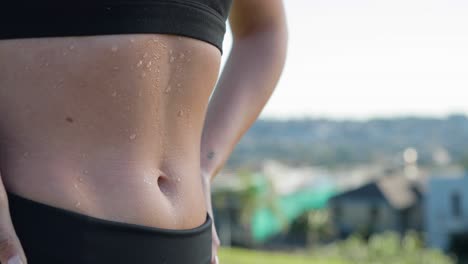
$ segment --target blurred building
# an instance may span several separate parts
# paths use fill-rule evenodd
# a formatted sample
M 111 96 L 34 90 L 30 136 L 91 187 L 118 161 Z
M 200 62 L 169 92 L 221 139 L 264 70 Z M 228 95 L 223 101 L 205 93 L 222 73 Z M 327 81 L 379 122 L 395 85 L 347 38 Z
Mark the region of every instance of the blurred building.
M 426 196 L 425 215 L 427 220 L 426 224 L 427 238 L 428 245 L 446 250 L 450 248 L 464 247 L 463 251 L 467 252 L 468 246 L 468 176 L 463 172 L 458 174 L 448 175 L 433 177 L 429 180 L 428 189 Z
M 365 236 L 375 233 L 386 231 L 394 231 L 402 233 L 408 230 L 422 230 L 423 226 L 422 219 L 422 197 L 424 190 L 422 183 L 409 179 L 405 174 L 394 174 L 389 176 L 383 176 L 359 187 L 341 193 L 330 200 L 329 205 L 332 212 L 334 229 L 337 231 L 339 237 L 343 238 L 355 233 L 359 233 Z

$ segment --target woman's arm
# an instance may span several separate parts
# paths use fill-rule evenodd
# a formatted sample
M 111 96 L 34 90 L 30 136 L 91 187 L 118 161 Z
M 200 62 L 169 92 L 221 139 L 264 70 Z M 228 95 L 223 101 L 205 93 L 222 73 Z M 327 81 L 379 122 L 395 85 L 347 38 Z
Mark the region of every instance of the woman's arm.
M 201 166 L 203 174 L 211 180 L 221 168 L 242 136 L 257 118 L 273 91 L 281 74 L 285 60 L 287 44 L 287 29 L 283 5 L 281 0 L 234 0 L 230 17 L 230 22 L 233 34 L 233 48 L 209 105 L 203 131 L 201 150 Z
M 206 203 L 209 213 L 213 218 L 210 182 L 222 167 L 235 146 L 242 136 L 257 118 L 273 91 L 281 74 L 285 60 L 287 44 L 287 31 L 284 10 L 281 0 L 234 0 L 230 17 L 230 21 L 234 40 L 232 50 L 228 60 L 209 105 L 204 125 L 201 146 L 201 165 L 203 185 L 205 191 Z M 213 254 L 212 263 L 218 263 L 217 252 L 220 242 L 213 224 Z

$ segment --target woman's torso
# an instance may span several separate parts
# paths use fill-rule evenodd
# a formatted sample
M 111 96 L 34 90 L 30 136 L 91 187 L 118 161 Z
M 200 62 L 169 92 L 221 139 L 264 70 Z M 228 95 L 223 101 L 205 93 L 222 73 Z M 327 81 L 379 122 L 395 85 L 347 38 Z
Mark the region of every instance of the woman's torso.
M 71 37 L 7 40 L 0 41 L 0 171 L 7 190 L 28 198 L 54 206 L 105 219 L 171 229 L 183 229 L 197 227 L 206 220 L 206 212 L 200 176 L 200 140 L 207 103 L 218 75 L 220 56 L 218 48 L 199 40 L 176 36 L 152 34 L 133 34 L 84 37 Z

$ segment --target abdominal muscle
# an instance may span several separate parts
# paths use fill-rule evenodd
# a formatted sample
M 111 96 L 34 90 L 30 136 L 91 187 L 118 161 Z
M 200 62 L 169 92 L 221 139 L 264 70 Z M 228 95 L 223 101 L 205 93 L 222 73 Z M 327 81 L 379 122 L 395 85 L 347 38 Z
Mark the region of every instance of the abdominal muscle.
M 220 53 L 214 46 L 194 39 L 165 35 L 115 35 L 105 36 L 0 40 L 0 171 L 7 191 L 45 204 L 108 220 L 171 229 L 189 229 L 200 225 L 206 220 L 206 210 L 200 176 L 200 141 L 207 104 L 218 74 Z

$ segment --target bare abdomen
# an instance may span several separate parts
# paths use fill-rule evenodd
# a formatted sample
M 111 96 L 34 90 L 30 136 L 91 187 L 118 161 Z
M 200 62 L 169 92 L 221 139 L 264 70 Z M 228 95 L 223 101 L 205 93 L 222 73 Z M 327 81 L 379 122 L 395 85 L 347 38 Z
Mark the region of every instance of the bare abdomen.
M 0 170 L 8 190 L 37 201 L 101 218 L 165 228 L 192 228 L 204 222 L 206 214 L 199 172 L 200 137 L 207 103 L 218 73 L 220 54 L 216 48 L 201 41 L 173 36 L 150 35 L 111 36 L 17 40 L 0 41 Z

